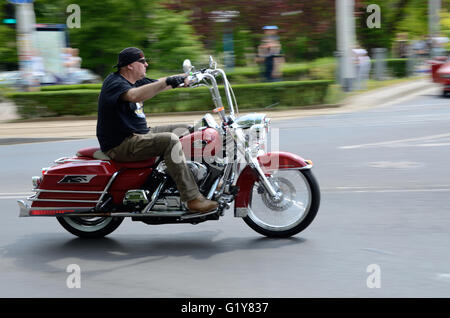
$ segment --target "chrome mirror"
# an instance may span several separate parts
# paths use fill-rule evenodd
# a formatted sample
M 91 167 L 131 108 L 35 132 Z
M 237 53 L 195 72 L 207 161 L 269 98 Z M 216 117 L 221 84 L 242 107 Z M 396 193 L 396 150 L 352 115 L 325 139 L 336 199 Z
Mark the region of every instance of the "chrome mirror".
M 183 70 L 185 73 L 189 73 L 193 68 L 193 67 L 190 60 L 189 59 L 185 59 L 183 63 Z
M 216 69 L 217 65 L 217 64 L 214 60 L 212 56 L 209 56 L 209 67 L 212 69 Z

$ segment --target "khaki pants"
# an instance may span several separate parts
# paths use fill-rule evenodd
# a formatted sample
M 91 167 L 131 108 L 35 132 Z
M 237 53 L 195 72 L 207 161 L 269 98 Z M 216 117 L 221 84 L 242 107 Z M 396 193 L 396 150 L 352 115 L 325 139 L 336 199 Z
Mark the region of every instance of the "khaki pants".
M 125 162 L 146 160 L 152 157 L 162 156 L 167 167 L 167 171 L 174 181 L 177 187 L 180 192 L 181 200 L 186 202 L 196 198 L 200 194 L 198 187 L 190 170 L 186 165 L 186 161 L 179 138 L 179 136 L 186 134 L 189 125 L 181 124 L 171 125 L 158 126 L 151 128 L 149 133 L 145 134 L 134 134 L 126 139 L 118 146 L 106 152 L 106 153 L 112 160 Z

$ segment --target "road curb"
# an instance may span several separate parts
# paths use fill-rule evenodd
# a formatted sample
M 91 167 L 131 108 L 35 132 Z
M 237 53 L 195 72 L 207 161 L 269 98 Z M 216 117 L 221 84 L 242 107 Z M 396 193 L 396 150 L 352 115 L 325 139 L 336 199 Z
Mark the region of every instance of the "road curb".
M 410 82 L 405 83 L 401 83 L 387 87 L 384 87 L 367 92 L 360 95 L 352 96 L 344 100 L 343 104 L 346 106 L 343 107 L 354 108 L 360 106 L 364 108 L 367 108 L 376 106 L 380 106 L 387 103 L 393 102 L 397 99 L 405 97 L 406 95 L 415 94 L 419 94 L 424 91 L 428 90 L 436 86 L 436 84 L 426 79 L 422 79 L 412 83 Z

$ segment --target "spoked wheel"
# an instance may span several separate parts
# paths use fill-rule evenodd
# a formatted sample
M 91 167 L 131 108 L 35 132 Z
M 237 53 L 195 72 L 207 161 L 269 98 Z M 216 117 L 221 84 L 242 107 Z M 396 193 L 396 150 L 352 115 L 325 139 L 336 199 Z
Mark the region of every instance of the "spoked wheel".
M 57 219 L 60 224 L 69 232 L 79 237 L 84 238 L 100 238 L 105 236 L 113 232 L 123 221 L 123 217 L 58 217 Z
M 248 214 L 244 220 L 252 229 L 261 234 L 270 237 L 289 237 L 299 233 L 311 224 L 317 213 L 320 203 L 320 191 L 318 183 L 310 170 L 277 170 L 271 175 L 270 179 L 274 187 L 282 193 L 281 200 L 275 201 L 257 181 L 253 186 Z

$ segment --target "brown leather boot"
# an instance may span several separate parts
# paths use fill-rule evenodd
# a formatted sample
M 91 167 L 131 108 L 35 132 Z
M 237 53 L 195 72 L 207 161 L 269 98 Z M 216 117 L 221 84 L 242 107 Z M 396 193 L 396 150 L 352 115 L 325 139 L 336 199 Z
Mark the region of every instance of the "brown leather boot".
M 189 210 L 190 213 L 206 213 L 214 210 L 218 208 L 218 203 L 215 201 L 210 200 L 206 199 L 203 195 L 200 194 L 194 199 L 187 202 L 187 206 Z

